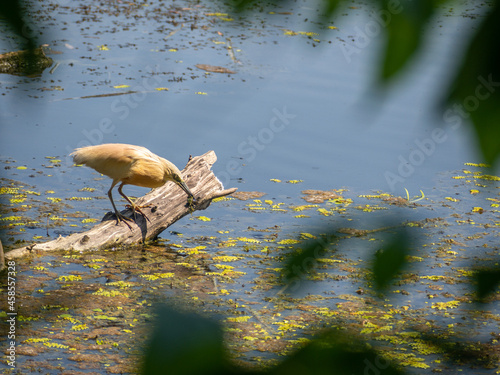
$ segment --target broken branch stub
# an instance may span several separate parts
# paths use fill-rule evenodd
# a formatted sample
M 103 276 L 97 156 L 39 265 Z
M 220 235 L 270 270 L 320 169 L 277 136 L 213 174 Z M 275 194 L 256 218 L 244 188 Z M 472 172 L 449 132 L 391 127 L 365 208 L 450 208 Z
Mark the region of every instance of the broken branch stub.
M 192 212 L 206 209 L 213 199 L 231 194 L 237 190 L 236 188 L 226 189 L 210 169 L 217 159 L 215 151 L 209 151 L 203 155 L 191 158 L 182 172 L 182 177 L 197 199 L 189 206 L 187 195 L 172 182 L 168 182 L 164 185 L 151 191 L 135 201 L 136 205 L 148 207 L 142 209 L 147 216 L 149 221 L 137 212 L 135 222 L 130 222 L 130 228 L 123 222 L 116 224 L 116 218 L 113 212 L 107 213 L 101 222 L 89 230 L 81 233 L 75 233 L 65 237 L 61 236 L 55 240 L 15 249 L 6 253 L 5 258 L 10 259 L 25 256 L 35 252 L 62 250 L 75 250 L 80 251 L 110 248 L 122 245 L 128 245 L 140 243 L 155 238 L 163 231 L 178 220 Z M 121 213 L 128 217 L 133 217 L 131 209 L 127 209 Z

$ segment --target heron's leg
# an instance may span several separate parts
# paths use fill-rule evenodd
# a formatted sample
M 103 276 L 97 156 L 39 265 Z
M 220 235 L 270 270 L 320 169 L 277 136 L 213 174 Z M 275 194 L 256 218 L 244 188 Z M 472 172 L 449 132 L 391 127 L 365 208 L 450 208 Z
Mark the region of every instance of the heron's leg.
M 118 191 L 130 204 L 134 214 L 134 219 L 135 217 L 135 212 L 137 211 L 149 221 L 150 221 L 149 219 L 145 214 L 140 208 L 141 207 L 136 205 L 123 193 L 122 189 L 124 185 L 122 182 L 118 188 Z
M 124 216 L 117 210 L 115 204 L 113 200 L 112 194 L 112 190 L 117 183 L 114 180 L 107 194 L 112 204 L 117 220 L 117 224 L 121 221 L 125 222 L 125 223 L 131 230 L 131 226 L 126 222 L 128 221 L 132 221 L 132 219 Z

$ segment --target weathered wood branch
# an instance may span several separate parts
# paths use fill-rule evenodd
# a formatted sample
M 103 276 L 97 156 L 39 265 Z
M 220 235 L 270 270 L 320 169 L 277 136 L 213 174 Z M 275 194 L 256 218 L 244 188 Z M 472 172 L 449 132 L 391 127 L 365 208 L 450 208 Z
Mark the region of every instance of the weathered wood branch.
M 231 194 L 238 189 L 234 188 L 225 190 L 222 184 L 210 169 L 217 159 L 214 151 L 209 151 L 203 155 L 191 158 L 182 172 L 183 178 L 197 199 L 189 206 L 186 193 L 173 183 L 169 182 L 163 186 L 153 190 L 142 197 L 138 198 L 135 203 L 140 206 L 148 206 L 141 210 L 146 214 L 149 221 L 140 214 L 136 212 L 136 221 L 129 223 L 130 228 L 123 222 L 117 224 L 115 214 L 110 212 L 104 216 L 102 222 L 86 232 L 72 234 L 66 237 L 61 237 L 51 241 L 32 245 L 10 251 L 5 254 L 5 258 L 10 259 L 25 256 L 33 253 L 60 250 L 73 250 L 82 251 L 116 247 L 120 245 L 127 245 L 141 243 L 154 238 L 171 225 L 183 217 L 196 210 L 203 210 L 208 207 L 213 199 Z M 132 217 L 131 209 L 121 212 L 127 217 Z

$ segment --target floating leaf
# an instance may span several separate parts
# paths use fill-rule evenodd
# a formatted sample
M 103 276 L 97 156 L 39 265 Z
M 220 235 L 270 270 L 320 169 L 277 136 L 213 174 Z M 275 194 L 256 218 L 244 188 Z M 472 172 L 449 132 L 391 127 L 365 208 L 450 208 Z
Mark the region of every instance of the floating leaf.
M 205 13 L 206 16 L 212 16 L 223 17 L 227 17 L 228 15 L 228 13 L 213 12 L 211 13 Z
M 81 281 L 82 279 L 82 277 L 78 275 L 71 275 L 65 276 L 67 275 L 62 275 L 57 278 L 56 281 L 61 281 L 65 282 L 72 281 Z
M 204 64 L 196 64 L 195 66 L 200 69 L 210 72 L 215 73 L 233 74 L 237 73 L 233 71 L 224 67 L 219 66 L 215 66 Z
M 460 303 L 459 301 L 450 301 L 446 302 L 437 302 L 432 304 L 431 307 L 431 308 L 439 310 L 445 310 L 458 307 Z
M 282 240 L 278 242 L 277 243 L 281 245 L 284 245 L 297 244 L 301 242 L 300 240 L 290 239 L 286 239 Z
M 84 330 L 90 328 L 86 325 L 88 324 L 78 324 L 80 325 L 76 325 L 72 326 L 71 330 L 75 331 L 79 331 Z
M 198 220 L 205 221 L 211 221 L 211 218 L 209 218 L 205 216 L 198 216 L 196 217 Z
M 104 315 L 96 315 L 95 317 L 94 315 L 94 319 L 107 320 L 117 320 L 117 318 L 116 317 L 112 317 Z

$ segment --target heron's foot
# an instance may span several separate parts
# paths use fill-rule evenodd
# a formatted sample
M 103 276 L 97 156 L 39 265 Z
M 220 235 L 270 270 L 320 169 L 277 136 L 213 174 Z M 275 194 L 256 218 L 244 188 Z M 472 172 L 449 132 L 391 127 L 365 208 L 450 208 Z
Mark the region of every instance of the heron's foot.
M 134 220 L 130 218 L 126 217 L 119 212 L 118 211 L 114 213 L 116 214 L 115 215 L 117 220 L 117 226 L 120 222 L 124 222 L 129 228 L 130 229 L 132 229 L 131 225 L 127 222 L 129 221 L 133 222 Z

